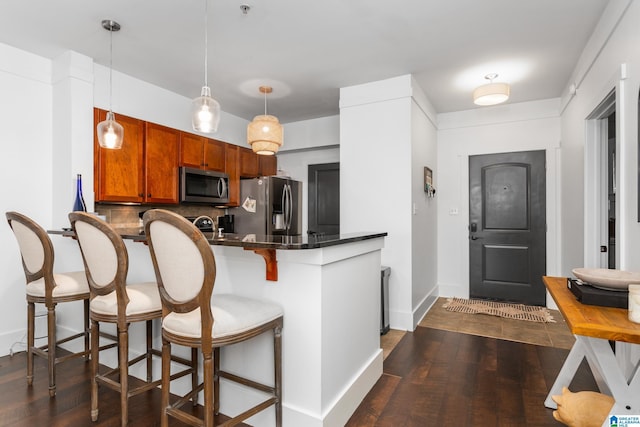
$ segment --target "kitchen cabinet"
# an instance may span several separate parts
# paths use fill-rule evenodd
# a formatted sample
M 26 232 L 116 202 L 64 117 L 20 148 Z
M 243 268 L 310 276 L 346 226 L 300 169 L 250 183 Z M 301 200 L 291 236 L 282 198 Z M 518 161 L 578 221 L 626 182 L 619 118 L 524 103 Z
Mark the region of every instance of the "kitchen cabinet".
M 179 187 L 178 156 L 180 131 L 152 123 L 145 122 L 145 154 L 144 158 L 145 186 L 144 201 L 148 203 L 167 204 L 177 204 L 179 200 L 178 191 Z
M 236 207 L 240 205 L 240 185 L 239 152 L 239 147 L 228 143 L 225 152 L 226 168 L 226 172 L 229 176 L 229 201 L 228 205 L 232 207 Z
M 277 174 L 277 158 L 274 154 L 273 156 L 269 155 L 258 155 L 259 161 L 259 176 L 272 176 Z
M 94 130 L 94 188 L 96 202 L 114 202 L 172 204 L 178 204 L 178 169 L 179 131 L 137 119 L 118 114 L 114 117 L 124 128 L 124 140 L 121 150 L 113 150 L 101 148 Z M 94 129 L 100 121 L 105 120 L 106 111 L 94 108 Z
M 99 146 L 96 129 L 97 124 L 106 119 L 106 111 L 94 108 L 94 196 L 96 202 L 134 202 L 141 203 L 144 199 L 143 195 L 144 173 L 143 169 L 144 143 L 144 121 L 118 114 L 115 115 L 116 121 L 124 127 L 124 137 L 122 148 L 118 150 L 106 149 Z
M 258 155 L 256 154 L 250 149 L 243 147 L 238 147 L 239 151 L 239 161 L 240 175 L 241 177 L 252 178 L 260 176 L 259 162 Z
M 216 140 L 185 132 L 180 132 L 180 166 L 192 167 L 207 170 L 225 172 L 225 149 L 226 143 Z

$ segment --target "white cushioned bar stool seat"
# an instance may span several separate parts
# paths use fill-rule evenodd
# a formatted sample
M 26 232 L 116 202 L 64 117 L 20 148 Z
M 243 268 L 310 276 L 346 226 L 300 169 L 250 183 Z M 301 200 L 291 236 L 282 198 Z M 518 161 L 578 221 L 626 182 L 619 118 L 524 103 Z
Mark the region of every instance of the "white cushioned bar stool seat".
M 88 295 L 89 289 L 87 282 L 85 271 L 72 271 L 74 272 L 58 273 L 53 273 L 53 280 L 56 285 L 52 291 L 52 297 L 63 297 L 74 296 L 84 294 Z M 27 295 L 34 297 L 45 297 L 47 292 L 46 285 L 46 281 L 44 277 L 27 283 L 26 288 Z
M 218 339 L 243 333 L 284 316 L 282 308 L 277 304 L 230 294 L 216 294 L 211 302 L 211 311 L 215 320 L 212 330 L 212 338 Z M 201 314 L 199 308 L 187 313 L 177 313 L 173 312 L 166 315 L 162 322 L 162 326 L 167 332 L 175 335 L 196 338 L 200 338 L 202 331 L 200 320 Z
M 260 391 L 265 396 L 264 400 L 225 422 L 224 425 L 235 425 L 263 410 L 275 406 L 275 426 L 282 426 L 282 364 L 281 332 L 283 325 L 283 309 L 276 303 L 229 294 L 213 294 L 216 272 L 215 258 L 212 249 L 203 234 L 188 220 L 170 211 L 155 209 L 144 213 L 145 231 L 153 262 L 163 308 L 162 334 L 163 346 L 161 425 L 167 427 L 169 415 L 193 426 L 212 427 L 220 409 L 219 382 L 220 377 Z M 273 334 L 274 366 L 274 378 L 273 385 L 262 384 L 220 369 L 220 347 L 244 341 L 264 333 Z M 173 343 L 201 350 L 203 361 L 203 382 L 189 393 L 171 404 L 169 398 L 169 365 L 167 356 Z M 204 419 L 200 419 L 179 409 L 189 399 L 195 400 L 200 390 L 204 390 Z
M 25 215 L 15 212 L 6 212 L 6 218 L 18 242 L 22 260 L 22 265 L 26 278 L 27 320 L 27 385 L 33 385 L 34 355 L 48 359 L 49 394 L 52 398 L 56 393 L 55 379 L 56 375 L 56 365 L 66 360 L 83 356 L 89 358 L 89 288 L 84 271 L 54 273 L 54 247 L 46 231 L 34 221 Z M 56 337 L 56 304 L 73 301 L 84 301 L 84 322 L 79 326 L 80 332 L 60 340 Z M 44 304 L 47 310 L 47 344 L 40 347 L 35 346 L 35 303 Z M 84 350 L 59 357 L 56 351 L 58 345 L 78 338 L 84 338 Z
M 159 312 L 162 308 L 157 286 L 155 282 L 127 284 L 125 289 L 129 301 L 126 307 L 125 316 L 131 316 L 152 312 Z M 97 295 L 91 301 L 91 312 L 107 316 L 117 316 L 118 312 L 118 301 L 116 292 L 112 292 L 106 295 Z
M 91 417 L 93 422 L 98 419 L 98 385 L 102 385 L 120 393 L 121 426 L 128 426 L 128 398 L 147 391 L 161 384 L 161 379 L 152 380 L 152 356 L 161 356 L 160 352 L 152 348 L 152 320 L 161 318 L 162 308 L 157 284 L 153 282 L 133 283 L 126 283 L 129 263 L 128 252 L 122 238 L 109 224 L 93 215 L 82 212 L 71 212 L 69 218 L 80 247 L 90 290 L 90 311 L 92 342 L 91 355 L 92 364 L 91 387 Z M 101 322 L 115 324 L 117 330 L 118 352 L 118 366 L 104 373 L 99 373 L 99 362 L 98 339 Z M 146 352 L 132 359 L 129 358 L 129 323 L 145 322 L 146 330 Z M 192 384 L 197 384 L 197 353 L 192 351 L 192 359 L 188 360 L 173 356 L 171 359 L 187 367 L 174 375 L 172 379 L 192 374 Z M 135 388 L 129 386 L 129 366 L 146 360 L 147 375 L 145 383 Z

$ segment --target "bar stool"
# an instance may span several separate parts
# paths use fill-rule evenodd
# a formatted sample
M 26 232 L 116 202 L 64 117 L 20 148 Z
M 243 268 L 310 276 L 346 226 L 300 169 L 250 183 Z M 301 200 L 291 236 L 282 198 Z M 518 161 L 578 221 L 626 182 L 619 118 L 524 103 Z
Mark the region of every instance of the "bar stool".
M 82 356 L 89 357 L 89 289 L 84 271 L 53 273 L 54 261 L 54 247 L 46 231 L 34 221 L 25 215 L 15 212 L 6 212 L 6 218 L 17 239 L 21 253 L 22 263 L 26 278 L 26 297 L 28 306 L 27 315 L 27 382 L 30 387 L 33 383 L 34 355 L 48 359 L 49 391 L 50 398 L 56 395 L 56 365 L 67 360 Z M 56 304 L 71 301 L 84 301 L 84 321 L 81 332 L 59 340 L 56 335 Z M 47 344 L 40 347 L 35 347 L 35 303 L 45 304 L 47 311 Z M 84 337 L 84 351 L 58 356 L 56 352 L 57 345 L 73 340 Z
M 282 426 L 281 369 L 281 331 L 283 324 L 283 309 L 275 303 L 228 294 L 212 294 L 216 275 L 216 267 L 214 254 L 204 235 L 189 221 L 177 214 L 164 210 L 149 210 L 144 215 L 145 230 L 156 274 L 163 309 L 162 332 L 163 347 L 162 382 L 162 411 L 161 426 L 167 427 L 168 415 L 195 426 L 213 427 L 214 418 L 219 412 L 219 377 L 224 378 L 261 391 L 267 394 L 267 399 L 227 421 L 223 425 L 234 425 L 271 406 L 275 406 L 276 426 Z M 272 332 L 274 339 L 274 386 L 268 386 L 220 369 L 220 347 L 244 341 L 266 332 Z M 203 383 L 173 404 L 169 403 L 169 357 L 172 343 L 200 349 L 203 356 Z M 204 390 L 204 420 L 199 419 L 179 409 L 190 398 L 195 399 L 200 390 Z
M 160 352 L 152 348 L 152 320 L 161 318 L 162 308 L 157 286 L 155 282 L 126 284 L 128 269 L 128 252 L 121 237 L 109 224 L 93 215 L 82 212 L 71 212 L 69 218 L 80 247 L 84 263 L 90 291 L 91 347 L 92 370 L 91 389 L 91 417 L 93 422 L 98 419 L 98 384 L 103 385 L 120 393 L 121 417 L 121 426 L 128 425 L 128 398 L 157 387 L 163 380 L 152 380 L 152 355 L 161 356 Z M 99 360 L 98 339 L 101 322 L 115 324 L 117 328 L 118 346 L 118 366 L 103 374 L 99 374 Z M 130 322 L 146 322 L 146 350 L 144 354 L 129 360 L 129 347 L 128 330 Z M 129 387 L 128 367 L 144 360 L 146 361 L 147 375 L 146 382 L 138 387 Z M 192 361 L 174 356 L 170 359 L 189 367 L 170 377 L 172 380 L 192 373 L 192 383 L 197 385 L 197 352 L 191 351 Z

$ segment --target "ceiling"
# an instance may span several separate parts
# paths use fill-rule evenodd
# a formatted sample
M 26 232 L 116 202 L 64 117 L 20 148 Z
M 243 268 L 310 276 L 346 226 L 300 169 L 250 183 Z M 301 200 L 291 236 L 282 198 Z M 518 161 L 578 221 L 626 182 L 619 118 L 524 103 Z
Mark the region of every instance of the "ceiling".
M 339 114 L 339 88 L 412 73 L 438 113 L 478 108 L 471 102 L 473 88 L 486 82 L 484 76 L 490 73 L 500 74 L 496 80 L 511 83 L 511 103 L 558 97 L 566 86 L 574 66 L 609 0 L 208 0 L 208 83 L 224 111 L 248 120 L 264 111 L 263 95 L 257 90 L 260 85 L 271 85 L 275 91 L 268 96 L 268 112 L 277 116 L 284 123 Z M 91 57 L 99 64 L 109 66 L 109 32 L 100 26 L 103 19 L 115 19 L 123 28 L 113 35 L 113 69 L 191 98 L 198 97 L 204 82 L 205 0 L 1 0 L 0 5 L 0 42 L 52 59 L 69 49 Z M 243 4 L 251 6 L 247 14 L 240 9 Z

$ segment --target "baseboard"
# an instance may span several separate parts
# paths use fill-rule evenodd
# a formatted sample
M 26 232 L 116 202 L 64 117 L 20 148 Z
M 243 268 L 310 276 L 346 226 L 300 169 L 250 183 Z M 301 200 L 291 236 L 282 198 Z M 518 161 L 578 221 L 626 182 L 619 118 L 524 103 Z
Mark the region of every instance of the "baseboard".
M 286 390 L 282 390 L 285 397 L 283 404 L 283 424 L 289 426 L 320 427 L 332 427 L 345 425 L 371 389 L 382 375 L 383 369 L 383 353 L 380 348 L 356 376 L 353 381 L 328 407 L 323 413 L 313 413 L 301 408 L 287 404 Z M 223 379 L 221 383 L 221 411 L 230 416 L 236 415 L 245 409 L 247 405 L 256 404 L 264 397 L 260 393 Z M 273 408 L 269 408 L 253 416 L 247 420 L 247 424 L 268 427 L 274 427 Z
M 430 293 L 423 298 L 423 299 L 414 310 L 413 315 L 413 326 L 412 330 L 415 330 L 419 323 L 436 301 L 438 298 L 438 287 L 435 287 Z
M 383 373 L 383 353 L 381 348 L 377 353 L 357 376 L 350 386 L 347 388 L 340 398 L 336 400 L 332 406 L 324 415 L 321 425 L 328 427 L 345 425 L 371 389 Z

